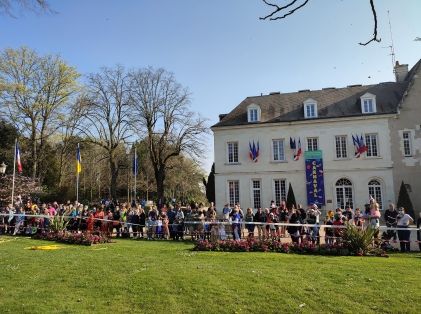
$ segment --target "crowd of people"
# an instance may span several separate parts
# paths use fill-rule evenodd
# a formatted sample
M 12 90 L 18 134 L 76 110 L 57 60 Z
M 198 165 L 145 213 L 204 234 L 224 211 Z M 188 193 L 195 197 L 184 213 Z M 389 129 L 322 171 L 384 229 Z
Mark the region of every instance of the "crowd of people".
M 287 208 L 285 201 L 277 205 L 272 201 L 269 207 L 255 210 L 247 208 L 244 212 L 239 203 L 232 207 L 227 204 L 219 212 L 212 202 L 209 207 L 195 202 L 183 207 L 181 203 L 162 207 L 159 211 L 154 205 L 146 211 L 138 202 L 122 203 L 105 200 L 91 206 L 68 202 L 66 204 L 50 203 L 38 204 L 30 199 L 24 202 L 19 198 L 14 204 L 0 209 L 0 234 L 32 234 L 49 230 L 52 219 L 56 216 L 65 216 L 67 230 L 73 232 L 98 232 L 111 236 L 131 238 L 144 238 L 149 240 L 162 239 L 183 240 L 187 235 L 192 239 L 224 240 L 230 238 L 237 240 L 244 238 L 271 239 L 278 239 L 290 237 L 292 242 L 299 243 L 305 241 L 310 241 L 315 244 L 321 244 L 320 226 L 323 225 L 325 244 L 333 244 L 341 241 L 343 227 L 348 224 L 363 228 L 371 228 L 375 230 L 374 237 L 378 238 L 381 217 L 385 222 L 387 227 L 399 229 L 383 231 L 382 237 L 384 241 L 399 240 L 402 252 L 410 251 L 410 231 L 407 227 L 415 221 L 403 208 L 396 209 L 394 205 L 390 203 L 382 218 L 378 203 L 372 197 L 363 210 L 350 208 L 330 210 L 324 215 L 317 205 L 313 204 L 306 209 L 300 205 Z M 418 229 L 421 224 L 421 213 L 416 223 Z M 418 230 L 418 241 L 421 241 L 421 232 Z M 418 243 L 421 251 L 421 242 Z

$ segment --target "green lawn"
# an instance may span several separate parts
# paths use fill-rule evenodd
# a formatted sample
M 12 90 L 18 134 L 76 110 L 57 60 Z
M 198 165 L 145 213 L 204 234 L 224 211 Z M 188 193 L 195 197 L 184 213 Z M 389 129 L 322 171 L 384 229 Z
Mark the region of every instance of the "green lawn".
M 143 241 L 119 240 L 115 243 L 88 247 L 58 244 L 64 248 L 56 251 L 34 251 L 26 248 L 36 245 L 50 245 L 55 243 L 22 238 L 0 237 L 0 313 L 209 313 L 268 313 L 297 312 L 312 313 L 317 312 L 380 313 L 419 313 L 421 309 L 421 255 L 416 253 L 406 255 L 396 254 L 389 258 L 361 257 L 331 257 L 270 253 L 246 253 L 192 252 L 192 243 L 180 243 L 160 241 Z

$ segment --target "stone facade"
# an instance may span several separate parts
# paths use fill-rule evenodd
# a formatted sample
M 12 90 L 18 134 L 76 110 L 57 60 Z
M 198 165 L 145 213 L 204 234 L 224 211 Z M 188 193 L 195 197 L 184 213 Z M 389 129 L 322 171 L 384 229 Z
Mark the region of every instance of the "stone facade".
M 261 207 L 268 207 L 272 199 L 278 202 L 275 189 L 275 180 L 285 180 L 286 189 L 291 182 L 298 203 L 307 206 L 307 200 L 304 155 L 298 161 L 293 160 L 293 152 L 290 148 L 289 141 L 290 137 L 300 139 L 303 151 L 307 150 L 307 138 L 317 138 L 319 148 L 323 155 L 325 197 L 327 202 L 325 209 L 337 208 L 338 204 L 336 185 L 340 178 L 348 179 L 351 184 L 351 196 L 354 207 L 362 207 L 368 202 L 369 196 L 368 183 L 373 180 L 379 181 L 383 205 L 395 200 L 388 122 L 389 116 L 370 116 L 342 119 L 315 120 L 284 124 L 273 124 L 231 127 L 223 127 L 214 129 L 215 152 L 215 164 L 216 206 L 221 209 L 226 203 L 230 203 L 229 181 L 239 181 L 239 201 L 243 207 L 255 207 L 253 192 L 253 181 L 260 181 L 260 200 Z M 378 139 L 379 156 L 370 158 L 365 156 L 355 159 L 352 136 L 356 134 L 375 134 Z M 285 161 L 274 161 L 273 140 L 283 140 Z M 337 158 L 335 140 L 337 136 L 345 136 L 347 158 Z M 230 163 L 227 158 L 228 154 L 228 143 L 238 143 L 238 163 Z M 257 162 L 253 162 L 249 156 L 249 142 L 259 142 L 259 157 Z
M 421 60 L 408 73 L 406 65 L 396 65 L 397 82 L 383 83 L 367 86 L 355 85 L 340 89 L 331 88 L 318 91 L 302 91 L 284 94 L 275 93 L 265 96 L 248 97 L 228 114 L 220 116 L 221 121 L 211 128 L 214 133 L 216 206 L 221 209 L 227 202 L 231 205 L 238 200 L 243 208 L 269 207 L 272 200 L 278 202 L 285 198 L 288 191 L 288 184 L 292 185 L 297 202 L 304 206 L 308 206 L 304 154 L 297 160 L 293 159 L 294 151 L 290 147 L 290 138 L 300 139 L 302 151 L 311 150 L 315 147 L 308 147 L 308 138 L 317 139 L 317 149 L 321 151 L 323 160 L 325 203 L 323 209 L 332 209 L 349 205 L 362 208 L 368 202 L 370 195 L 376 197 L 382 204 L 384 210 L 390 202 L 396 203 L 401 182 L 406 183 L 416 214 L 421 207 L 421 167 Z M 377 152 L 372 156 L 364 152 L 359 159 L 355 157 L 353 138 L 356 134 L 367 140 L 371 136 L 376 142 L 374 146 Z M 250 157 L 250 145 L 259 143 L 259 156 L 256 163 Z M 363 112 L 372 105 L 375 112 Z M 338 156 L 338 148 L 342 150 L 341 155 L 346 151 L 346 156 Z M 365 97 L 373 97 L 372 103 L 366 102 Z M 307 115 L 313 115 L 313 108 L 317 113 L 309 119 Z
M 407 78 L 410 82 L 407 91 L 404 96 L 399 107 L 399 112 L 394 119 L 389 119 L 389 125 L 391 137 L 391 141 L 393 166 L 393 177 L 396 197 L 398 197 L 399 189 L 402 181 L 406 184 L 416 215 L 421 211 L 421 116 L 421 65 L 419 61 Z

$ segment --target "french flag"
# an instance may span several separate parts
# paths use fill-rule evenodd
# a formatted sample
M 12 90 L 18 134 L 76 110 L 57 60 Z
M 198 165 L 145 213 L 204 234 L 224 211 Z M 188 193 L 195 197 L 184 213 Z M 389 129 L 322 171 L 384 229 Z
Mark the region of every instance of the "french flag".
M 354 144 L 355 156 L 357 158 L 359 158 L 361 154 L 360 151 L 360 147 L 358 137 L 358 136 L 357 134 L 355 138 L 353 134 L 352 136 L 353 144 Z
M 298 144 L 296 149 L 296 153 L 294 155 L 294 161 L 300 160 L 299 159 L 302 153 L 301 142 L 299 137 L 298 142 Z M 295 140 L 294 138 L 294 142 L 295 144 Z
M 258 161 L 259 153 L 259 141 L 257 141 L 257 148 L 255 143 L 253 139 L 253 143 L 252 145 L 249 141 L 249 154 L 250 158 L 253 162 L 257 162 Z
M 15 156 L 17 165 L 17 169 L 19 173 L 22 173 L 23 170 L 20 156 L 20 149 L 18 144 L 16 141 L 16 147 Z

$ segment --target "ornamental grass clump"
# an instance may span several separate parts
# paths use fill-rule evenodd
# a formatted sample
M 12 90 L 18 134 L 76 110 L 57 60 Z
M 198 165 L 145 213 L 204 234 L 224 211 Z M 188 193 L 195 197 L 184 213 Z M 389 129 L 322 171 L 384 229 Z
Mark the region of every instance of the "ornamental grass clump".
M 360 228 L 356 226 L 348 223 L 346 227 L 343 231 L 342 237 L 344 246 L 349 250 L 351 254 L 360 255 L 366 255 L 376 249 L 374 240 L 374 236 L 376 229 L 368 227 L 366 228 Z
M 65 220 L 64 215 L 57 215 L 52 218 L 49 218 L 50 222 L 49 227 L 50 231 L 57 233 L 63 233 L 66 229 L 67 226 L 69 222 Z

